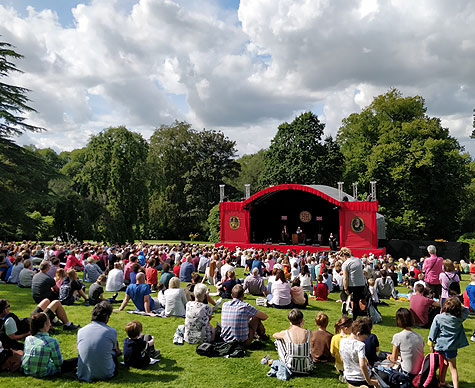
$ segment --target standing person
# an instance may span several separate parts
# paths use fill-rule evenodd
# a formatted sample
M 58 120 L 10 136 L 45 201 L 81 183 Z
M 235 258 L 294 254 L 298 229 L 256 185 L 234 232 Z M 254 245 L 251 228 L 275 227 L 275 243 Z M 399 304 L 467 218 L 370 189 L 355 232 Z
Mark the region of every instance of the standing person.
M 78 362 L 77 358 L 67 360 L 63 360 L 59 345 L 58 340 L 49 336 L 48 332 L 51 327 L 51 323 L 45 311 L 31 316 L 30 329 L 31 335 L 25 339 L 24 353 L 22 359 L 22 368 L 24 373 L 29 376 L 42 377 L 75 371 Z
M 442 313 L 436 316 L 432 323 L 430 330 L 428 339 L 432 342 L 431 350 L 435 350 L 446 359 L 451 372 L 453 387 L 459 388 L 459 379 L 456 364 L 457 350 L 461 348 L 469 345 L 464 331 L 463 322 L 469 316 L 469 310 L 461 305 L 460 301 L 456 296 L 452 296 L 445 301 Z M 441 386 L 446 386 L 445 379 L 447 368 L 445 364 L 440 373 L 440 382 Z
M 344 262 L 342 266 L 343 276 L 343 284 L 344 290 L 347 296 L 352 294 L 353 308 L 353 319 L 355 320 L 358 316 L 362 316 L 365 314 L 361 312 L 359 301 L 364 297 L 363 294 L 365 286 L 365 280 L 362 263 L 358 258 L 352 256 L 351 250 L 344 246 L 340 251 L 340 256 L 343 258 Z
M 222 309 L 221 320 L 222 330 L 221 335 L 224 341 L 229 343 L 235 341 L 240 342 L 247 347 L 251 345 L 256 333 L 260 339 L 266 340 L 269 338 L 261 321 L 267 320 L 268 316 L 263 312 L 258 310 L 253 306 L 243 301 L 244 297 L 244 291 L 243 286 L 238 284 L 233 287 L 232 294 L 233 301 L 224 302 Z
M 449 296 L 453 295 L 460 296 L 460 279 L 459 275 L 455 271 L 455 267 L 453 262 L 449 259 L 443 260 L 443 264 L 444 272 L 440 273 L 439 278 L 441 285 L 442 289 L 441 294 L 441 307 L 443 307 L 444 302 Z
M 434 245 L 430 245 L 426 248 L 430 256 L 430 257 L 424 260 L 423 267 L 423 271 L 425 274 L 425 281 L 427 285 L 433 293 L 436 298 L 440 298 L 441 294 L 442 288 L 440 280 L 440 275 L 443 270 L 443 258 L 436 255 L 436 248 Z
M 333 233 L 330 233 L 329 240 L 329 242 L 330 250 L 335 251 L 337 250 L 337 240 Z
M 91 317 L 91 323 L 82 328 L 78 332 L 77 340 L 78 356 L 78 367 L 77 374 L 80 381 L 91 382 L 95 380 L 106 380 L 111 378 L 117 374 L 117 358 L 121 353 L 117 341 L 117 330 L 107 325 L 113 310 L 111 302 L 106 301 L 102 301 L 94 307 Z

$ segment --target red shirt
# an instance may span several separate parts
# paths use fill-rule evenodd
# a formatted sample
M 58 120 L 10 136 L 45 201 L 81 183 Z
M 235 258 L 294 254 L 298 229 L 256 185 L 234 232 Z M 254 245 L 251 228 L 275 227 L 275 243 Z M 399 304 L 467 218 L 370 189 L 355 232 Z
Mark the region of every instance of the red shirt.
M 177 278 L 178 277 L 179 277 L 180 268 L 179 264 L 178 266 L 174 266 L 173 268 L 173 272 Z
M 469 266 L 470 274 L 471 274 L 475 273 L 475 264 L 472 264 L 472 262 Z
M 414 267 L 413 270 L 414 274 L 414 278 L 418 279 L 418 275 L 422 272 L 416 267 Z
M 322 283 L 317 283 L 315 287 L 315 290 L 316 300 L 320 300 L 324 301 L 328 300 L 328 288 L 326 284 Z
M 154 267 L 148 267 L 145 272 L 146 274 L 147 284 L 154 285 L 158 284 L 157 271 Z
M 411 296 L 410 301 L 410 309 L 415 321 L 415 326 L 425 326 L 428 322 L 429 314 L 429 310 L 432 305 L 435 301 L 422 295 L 417 293 L 416 293 Z
M 77 266 L 83 267 L 83 266 L 80 260 L 77 259 L 76 256 L 71 254 L 71 255 L 68 256 L 66 262 L 64 269 L 66 271 L 71 268 L 73 268 Z

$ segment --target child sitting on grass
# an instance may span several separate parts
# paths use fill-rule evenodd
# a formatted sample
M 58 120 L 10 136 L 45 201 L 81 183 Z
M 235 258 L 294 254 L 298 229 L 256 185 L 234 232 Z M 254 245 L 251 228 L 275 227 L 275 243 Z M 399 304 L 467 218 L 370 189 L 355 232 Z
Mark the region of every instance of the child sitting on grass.
M 358 319 L 352 323 L 350 336 L 341 340 L 340 345 L 340 353 L 344 368 L 344 376 L 348 384 L 355 386 L 379 386 L 378 381 L 370 376 L 367 364 L 365 350 L 365 345 L 363 341 L 371 334 L 371 327 L 367 319 Z
M 326 330 L 328 325 L 328 317 L 325 313 L 319 312 L 315 318 L 315 322 L 318 328 L 318 330 L 311 332 L 310 342 L 311 350 L 314 362 L 333 362 L 334 358 L 330 352 L 330 348 L 331 342 L 333 335 Z
M 128 338 L 125 338 L 123 342 L 123 349 L 124 365 L 142 369 L 147 367 L 150 363 L 151 358 L 157 359 L 161 352 L 154 350 L 154 337 L 149 334 L 143 335 L 142 332 L 142 324 L 138 321 L 135 320 L 128 323 L 125 328 Z
M 326 301 L 328 300 L 328 296 L 329 290 L 327 286 L 323 281 L 323 277 L 320 273 L 317 277 L 317 283 L 314 288 L 314 292 L 315 300 Z
M 335 324 L 335 335 L 331 338 L 330 349 L 330 353 L 335 360 L 335 367 L 339 373 L 339 381 L 344 383 L 346 382 L 343 375 L 343 362 L 341 358 L 339 350 L 340 344 L 341 339 L 348 337 L 351 333 L 351 328 L 353 321 L 353 319 L 345 315 L 340 318 Z
M 374 333 L 370 333 L 364 341 L 365 347 L 365 351 L 366 357 L 370 366 L 373 366 L 375 362 L 379 361 L 378 357 L 379 349 L 379 341 L 377 337 Z M 360 318 L 366 321 L 371 332 L 373 325 L 372 319 L 369 317 Z

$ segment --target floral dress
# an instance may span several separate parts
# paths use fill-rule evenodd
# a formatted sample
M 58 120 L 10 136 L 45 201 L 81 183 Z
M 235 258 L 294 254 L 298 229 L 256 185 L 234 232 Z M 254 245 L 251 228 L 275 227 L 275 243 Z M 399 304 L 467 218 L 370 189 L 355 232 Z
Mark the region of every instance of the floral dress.
M 212 307 L 203 303 L 195 301 L 191 301 L 186 303 L 185 329 L 184 340 L 190 344 L 200 344 L 204 342 L 209 342 L 211 339 L 211 328 L 209 322 L 209 320 L 213 313 Z

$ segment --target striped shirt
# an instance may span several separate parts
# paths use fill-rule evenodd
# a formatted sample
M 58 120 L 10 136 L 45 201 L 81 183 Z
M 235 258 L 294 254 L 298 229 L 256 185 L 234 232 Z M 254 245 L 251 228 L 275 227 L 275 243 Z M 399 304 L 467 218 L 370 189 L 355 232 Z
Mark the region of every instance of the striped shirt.
M 60 372 L 63 359 L 60 350 L 58 339 L 50 337 L 48 333 L 39 332 L 34 336 L 29 336 L 25 339 L 24 352 L 22 359 L 22 368 L 25 374 L 36 377 L 42 377 L 55 374 Z
M 249 335 L 249 322 L 250 318 L 254 317 L 258 311 L 255 307 L 239 299 L 234 299 L 231 301 L 223 303 L 221 318 L 222 333 L 221 334 L 224 341 L 229 342 L 237 341 L 242 342 L 247 340 Z
M 280 361 L 284 363 L 293 373 L 300 373 L 305 374 L 310 372 L 313 368 L 313 360 L 309 340 L 311 331 L 307 330 L 306 338 L 304 344 L 297 344 L 293 343 L 288 330 L 286 330 L 287 341 L 279 339 L 275 341 L 275 343 L 278 353 Z

